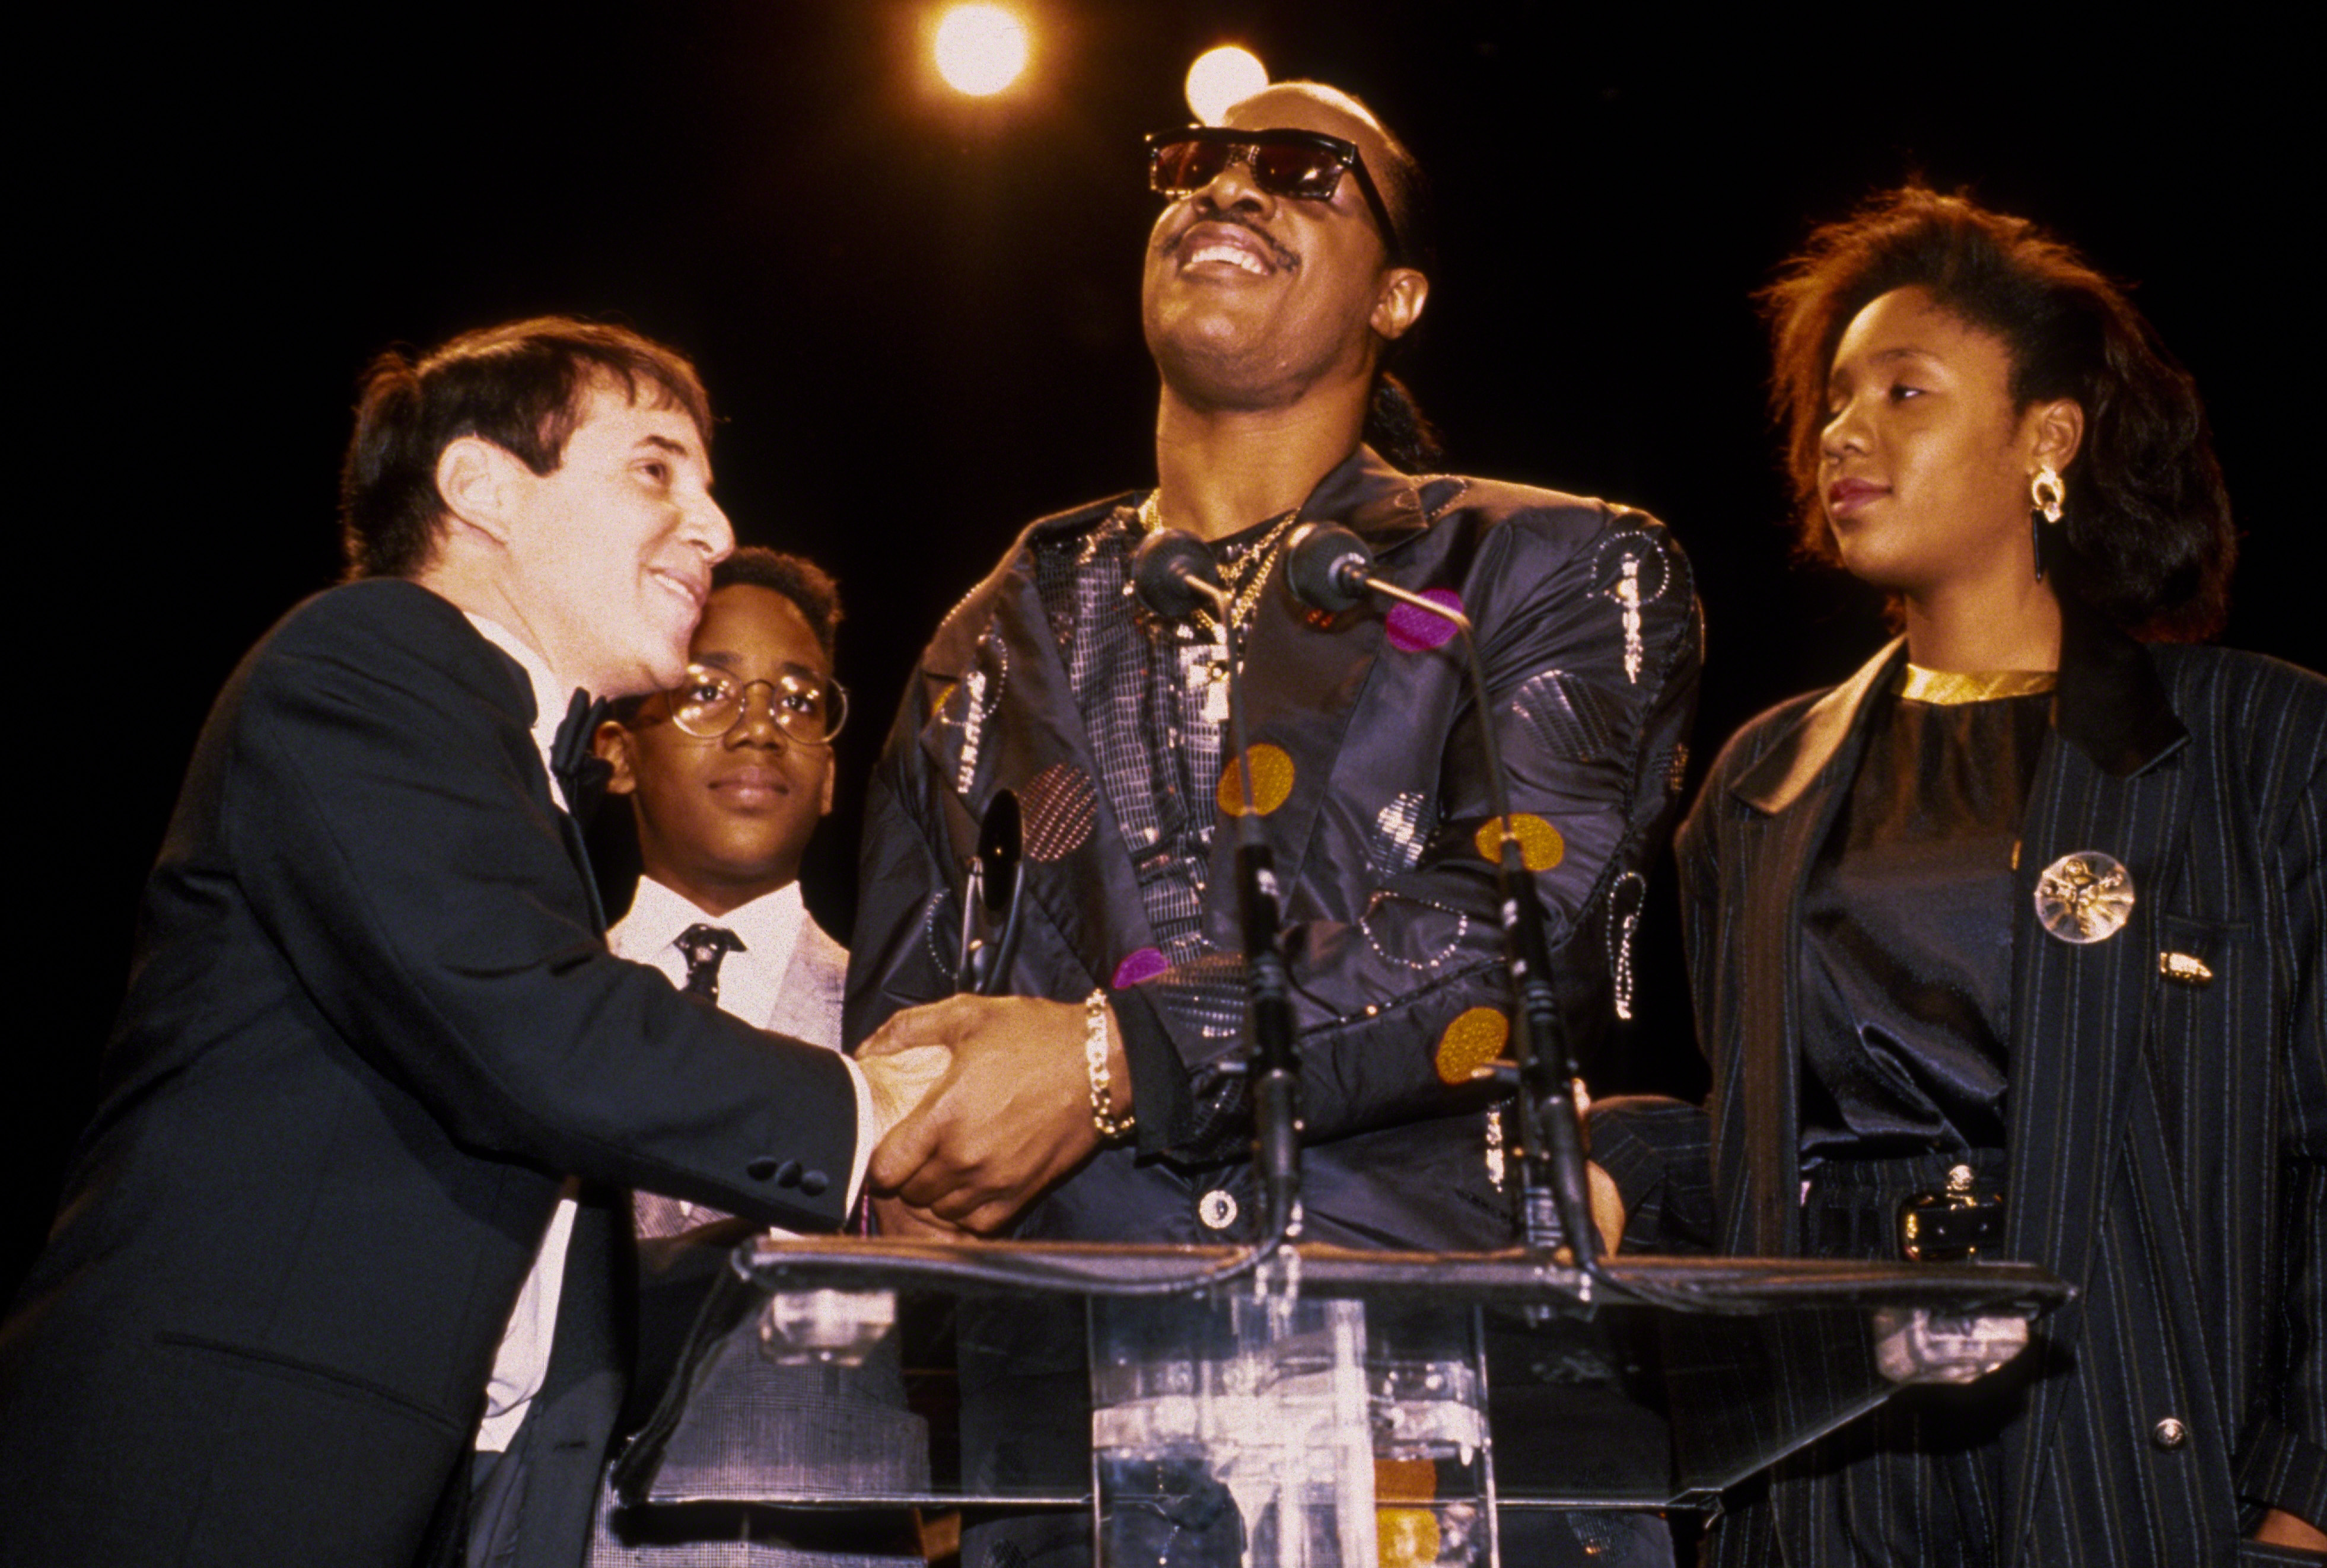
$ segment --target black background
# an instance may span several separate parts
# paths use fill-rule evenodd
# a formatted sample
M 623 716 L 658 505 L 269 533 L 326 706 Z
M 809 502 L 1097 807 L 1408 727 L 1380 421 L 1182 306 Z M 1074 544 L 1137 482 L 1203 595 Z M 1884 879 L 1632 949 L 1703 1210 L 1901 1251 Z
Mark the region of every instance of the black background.
M 262 25 L 201 7 L 162 22 L 90 6 L 22 42 L 17 196 L 18 436 L 30 476 L 15 733 L 28 927 L 20 929 L 14 1142 L 23 1159 L 0 1246 L 3 1289 L 44 1227 L 126 966 L 135 901 L 204 709 L 237 658 L 291 602 L 335 578 L 334 477 L 358 374 L 372 353 L 522 314 L 560 310 L 623 320 L 694 356 L 724 418 L 715 453 L 722 497 L 743 539 L 809 553 L 836 574 L 849 605 L 840 667 L 860 705 L 839 750 L 843 798 L 806 874 L 810 905 L 846 935 L 860 782 L 921 642 L 1029 517 L 1152 481 L 1154 380 L 1138 335 L 1136 266 L 1148 221 L 1136 136 L 1187 119 L 1180 79 L 1201 48 L 1241 41 L 1281 76 L 1316 76 L 1359 92 L 1414 145 L 1439 187 L 1444 259 L 1411 381 L 1449 436 L 1450 467 L 1624 499 L 1668 518 L 1696 563 L 1710 631 L 1696 766 L 1752 712 L 1848 671 L 1883 635 L 1878 608 L 1841 583 L 1788 567 L 1752 291 L 1814 221 L 1913 173 L 2046 221 L 2123 278 L 2206 391 L 2247 542 L 2229 641 L 2321 666 L 2312 476 L 2319 335 L 2306 304 L 2320 179 L 2316 114 L 2285 39 L 2179 17 L 2173 33 L 2094 30 L 2135 13 L 1967 8 L 1708 24 L 1680 10 L 1431 4 L 1028 4 L 1039 50 L 1026 83 L 1002 100 L 961 100 L 934 82 L 921 39 L 931 7 L 875 0 L 735 0 L 564 10 L 360 8 Z M 1653 896 L 1638 1032 L 1596 1086 L 1697 1089 L 1665 877 Z

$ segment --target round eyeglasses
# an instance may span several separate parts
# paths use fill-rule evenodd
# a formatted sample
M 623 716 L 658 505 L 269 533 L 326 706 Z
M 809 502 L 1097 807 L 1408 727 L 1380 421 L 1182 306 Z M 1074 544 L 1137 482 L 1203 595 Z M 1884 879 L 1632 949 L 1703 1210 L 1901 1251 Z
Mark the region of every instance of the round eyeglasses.
M 722 739 L 744 719 L 749 695 L 754 687 L 767 688 L 770 716 L 783 734 L 802 744 L 827 744 L 841 730 L 848 711 L 846 691 L 836 680 L 799 667 L 787 667 L 777 679 L 743 681 L 729 672 L 707 666 L 691 665 L 683 682 L 667 695 L 671 721 L 683 732 L 702 739 Z

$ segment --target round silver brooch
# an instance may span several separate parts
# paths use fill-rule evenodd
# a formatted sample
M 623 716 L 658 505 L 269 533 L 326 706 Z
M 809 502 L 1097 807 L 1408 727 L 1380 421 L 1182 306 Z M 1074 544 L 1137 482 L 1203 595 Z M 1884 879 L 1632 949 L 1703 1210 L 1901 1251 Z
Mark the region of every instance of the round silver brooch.
M 1234 1197 L 1224 1190 L 1214 1189 L 1203 1194 L 1199 1202 L 1198 1216 L 1203 1226 L 1214 1230 L 1224 1230 L 1233 1224 L 1238 1217 L 1238 1206 Z
M 2126 926 L 2136 898 L 2133 880 L 2124 864 L 2105 852 L 2087 850 L 2066 854 L 2046 867 L 2037 882 L 2034 896 L 2036 917 L 2048 933 L 2057 938 L 2076 945 L 2094 944 L 2114 936 Z

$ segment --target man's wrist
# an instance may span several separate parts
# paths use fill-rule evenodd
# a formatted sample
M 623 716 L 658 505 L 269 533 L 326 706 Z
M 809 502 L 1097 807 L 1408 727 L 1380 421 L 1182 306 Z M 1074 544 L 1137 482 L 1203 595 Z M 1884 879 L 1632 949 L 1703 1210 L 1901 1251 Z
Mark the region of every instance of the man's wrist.
M 1103 1142 L 1117 1142 L 1129 1135 L 1137 1125 L 1132 1105 L 1134 1095 L 1120 1028 L 1103 990 L 1094 990 L 1085 1001 L 1084 1055 L 1093 1126 Z

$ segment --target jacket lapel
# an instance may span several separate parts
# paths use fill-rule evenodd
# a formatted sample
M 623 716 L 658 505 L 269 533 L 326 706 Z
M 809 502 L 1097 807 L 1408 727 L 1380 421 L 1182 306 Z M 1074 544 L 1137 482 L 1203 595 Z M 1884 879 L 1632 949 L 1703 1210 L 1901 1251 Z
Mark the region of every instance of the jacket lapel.
M 1245 654 L 1248 734 L 1253 747 L 1276 746 L 1294 762 L 1290 795 L 1263 822 L 1283 888 L 1297 890 L 1353 711 L 1363 695 L 1387 627 L 1378 606 L 1364 604 L 1333 617 L 1306 611 L 1294 602 L 1284 581 L 1284 552 L 1278 552 L 1248 630 Z M 1302 507 L 1301 519 L 1339 523 L 1358 535 L 1376 555 L 1375 570 L 1405 588 L 1418 589 L 1434 565 L 1402 547 L 1426 532 L 1427 521 L 1415 481 L 1362 446 L 1321 481 Z M 1224 819 L 1213 843 L 1211 875 L 1219 886 L 1230 886 L 1236 835 Z M 1213 908 L 1233 922 L 1233 901 L 1214 901 Z M 1233 931 L 1213 936 L 1235 947 Z M 1224 735 L 1224 754 L 1233 754 Z
M 825 934 L 813 917 L 804 912 L 766 1027 L 772 1031 L 817 1045 L 838 1049 L 846 966 L 846 951 Z
M 1033 552 L 1043 536 L 1089 525 L 1113 509 L 1110 502 L 1034 525 L 1018 547 L 948 621 L 924 659 L 921 678 L 929 684 L 932 714 L 919 740 L 960 808 L 949 826 L 958 863 L 971 855 L 985 808 L 1003 789 L 1017 791 L 1027 825 L 1020 895 L 1052 926 L 1085 968 L 1089 985 L 1106 985 L 1126 954 L 1152 942 L 1131 860 L 1100 782 L 1101 776 L 1033 574 Z M 1022 935 L 1019 968 L 1033 954 Z M 1089 825 L 1079 835 L 1070 827 L 1080 814 Z M 1056 992 L 1059 975 L 1047 976 L 1047 989 Z
M 1784 875 L 1761 877 L 1744 889 L 1735 916 L 1744 923 L 1737 947 L 1747 970 L 1741 979 L 1743 1039 L 1785 1041 L 1786 1049 L 1775 1054 L 1776 1071 L 1741 1075 L 1744 1136 L 1751 1148 L 1776 1151 L 1778 1159 L 1756 1159 L 1742 1149 L 1746 1198 L 1742 1235 L 1734 1221 L 1730 1245 L 1766 1255 L 1790 1255 L 1801 1249 L 1798 1120 L 1799 919 L 1802 892 L 1857 770 L 1868 706 L 1904 658 L 1903 639 L 1887 645 L 1846 681 L 1808 709 L 1791 730 L 1740 777 L 1730 793 L 1752 810 L 1742 832 L 1771 841 L 1741 856 L 1738 863 L 1784 868 Z
M 2123 1158 L 2149 1032 L 2147 1010 L 2154 995 L 2159 917 L 2173 905 L 2192 800 L 2182 772 L 2164 763 L 2188 739 L 2144 649 L 2122 635 L 2071 610 L 2065 629 L 2056 725 L 2032 791 L 2015 883 L 2012 1100 L 2006 1231 L 2012 1254 L 2086 1288 L 2104 1207 Z M 2124 928 L 2102 940 L 2079 946 L 2047 933 L 2034 912 L 2038 880 L 2062 855 L 2097 850 L 2120 860 L 2131 876 L 2135 899 Z M 2028 1414 L 2005 1437 L 2014 1549 L 2027 1536 L 2051 1432 L 2061 1413 L 2064 1377 L 2034 1378 Z M 2049 1320 L 2043 1339 L 2054 1360 L 2072 1358 L 2085 1322 L 2074 1303 Z

